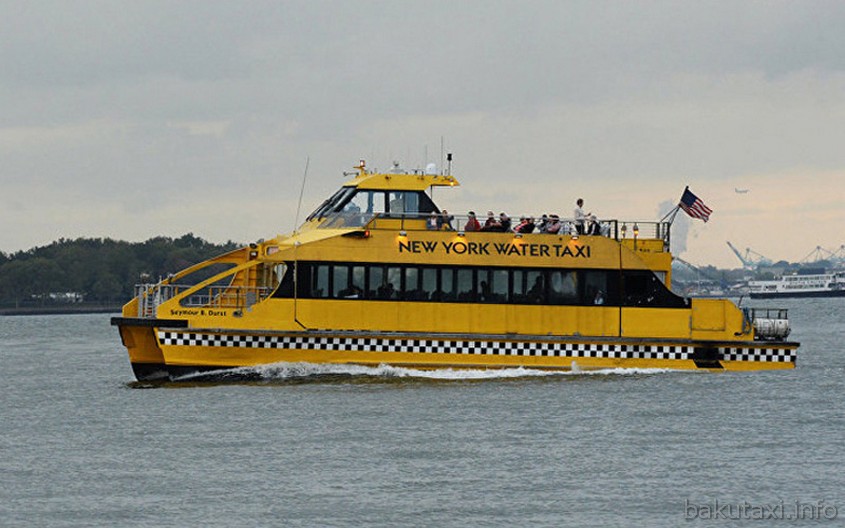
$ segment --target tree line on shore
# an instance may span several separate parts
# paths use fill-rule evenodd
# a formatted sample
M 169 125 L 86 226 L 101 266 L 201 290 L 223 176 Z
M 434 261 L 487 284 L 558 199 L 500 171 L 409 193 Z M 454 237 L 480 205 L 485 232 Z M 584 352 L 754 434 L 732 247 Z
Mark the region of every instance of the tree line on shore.
M 155 282 L 160 278 L 217 255 L 241 246 L 231 241 L 224 244 L 213 244 L 189 233 L 177 238 L 159 236 L 137 243 L 101 238 L 60 239 L 48 245 L 10 254 L 0 252 L 0 308 L 66 304 L 112 304 L 125 302 L 134 295 L 134 285 L 140 282 Z
M 101 238 L 60 239 L 48 245 L 10 254 L 0 251 L 0 309 L 64 305 L 105 305 L 122 304 L 134 296 L 134 286 L 140 282 L 156 282 L 162 277 L 241 246 L 231 241 L 221 244 L 213 244 L 189 233 L 177 238 L 159 236 L 137 243 Z M 673 279 L 681 283 L 700 281 L 705 278 L 717 283 L 727 284 L 748 279 L 751 274 L 756 279 L 774 279 L 775 273 L 769 268 L 751 272 L 742 269 L 720 270 L 710 265 L 693 270 L 677 267 Z M 799 269 L 801 265 L 782 261 L 774 265 L 782 273 Z M 814 266 L 831 267 L 833 263 L 819 262 Z

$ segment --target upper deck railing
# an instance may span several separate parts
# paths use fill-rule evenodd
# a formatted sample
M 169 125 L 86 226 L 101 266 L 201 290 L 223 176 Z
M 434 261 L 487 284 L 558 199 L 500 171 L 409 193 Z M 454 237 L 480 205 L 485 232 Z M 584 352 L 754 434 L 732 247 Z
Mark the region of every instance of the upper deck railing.
M 226 308 L 238 310 L 246 309 L 267 297 L 273 291 L 268 287 L 251 287 L 219 286 L 215 285 L 203 288 L 181 300 L 179 304 L 183 307 L 196 308 Z M 138 317 L 155 317 L 158 306 L 195 286 L 186 284 L 136 284 L 135 289 L 135 294 L 138 299 Z
M 421 213 L 390 214 L 382 213 L 358 213 L 338 212 L 326 216 L 320 228 L 335 228 L 366 227 L 370 229 L 399 229 L 405 231 L 415 231 L 438 230 L 465 232 L 470 217 L 466 215 L 444 215 Z M 634 239 L 643 239 L 663 240 L 665 247 L 669 247 L 671 222 L 650 222 L 613 220 L 598 220 L 598 234 L 615 240 Z M 534 216 L 535 228 L 531 231 L 517 231 L 521 221 L 511 218 L 511 226 L 507 230 L 483 228 L 486 218 L 476 218 L 482 227 L 480 231 L 567 235 L 578 235 L 575 219 L 560 218 L 556 230 L 550 229 L 551 224 L 547 223 L 545 229 L 541 225 L 542 220 Z M 589 229 L 591 221 L 587 220 L 585 229 Z

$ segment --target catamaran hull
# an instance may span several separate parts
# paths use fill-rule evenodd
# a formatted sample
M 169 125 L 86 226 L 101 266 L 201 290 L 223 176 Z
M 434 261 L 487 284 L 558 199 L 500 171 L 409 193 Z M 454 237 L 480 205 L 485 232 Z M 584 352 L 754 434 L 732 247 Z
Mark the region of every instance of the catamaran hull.
M 644 368 L 731 370 L 765 370 L 794 368 L 798 343 L 753 341 L 743 342 L 716 342 L 685 340 L 492 335 L 349 332 L 290 332 L 236 331 L 158 327 L 131 327 L 115 322 L 121 329 L 121 335 L 136 334 L 132 342 L 143 343 L 153 351 L 128 346 L 133 370 L 138 381 L 171 380 L 196 376 L 229 378 L 257 376 L 254 367 L 279 363 L 351 364 L 375 366 L 388 365 L 420 369 L 486 369 L 519 367 L 552 370 L 586 370 L 624 368 Z

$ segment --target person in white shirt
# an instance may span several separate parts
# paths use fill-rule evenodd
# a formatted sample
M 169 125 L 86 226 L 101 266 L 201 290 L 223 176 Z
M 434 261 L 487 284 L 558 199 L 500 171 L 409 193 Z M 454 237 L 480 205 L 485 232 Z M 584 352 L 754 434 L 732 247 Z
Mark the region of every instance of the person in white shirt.
M 587 217 L 590 213 L 585 214 L 583 210 L 583 206 L 584 202 L 582 198 L 578 198 L 576 202 L 576 207 L 574 210 L 574 221 L 577 234 L 585 234 L 585 223 Z

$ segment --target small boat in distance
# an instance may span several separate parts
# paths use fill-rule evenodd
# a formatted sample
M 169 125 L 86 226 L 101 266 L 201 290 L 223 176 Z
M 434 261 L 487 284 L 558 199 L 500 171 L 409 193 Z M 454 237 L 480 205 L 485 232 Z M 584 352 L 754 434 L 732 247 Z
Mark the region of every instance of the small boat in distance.
M 749 281 L 749 293 L 751 298 L 840 297 L 845 296 L 845 271 L 836 271 L 826 272 L 822 269 L 807 269 L 772 280 Z
M 176 379 L 185 376 L 231 374 L 231 369 L 289 362 L 398 366 L 425 369 L 448 368 L 505 368 L 560 369 L 654 368 L 732 370 L 786 369 L 794 367 L 798 343 L 787 341 L 789 326 L 786 310 L 741 309 L 728 299 L 686 298 L 671 292 L 670 223 L 607 220 L 584 234 L 574 219 L 550 218 L 547 227 L 510 229 L 504 213 L 485 230 L 470 216 L 451 215 L 436 205 L 427 190 L 459 186 L 455 176 L 424 171 L 380 173 L 368 171 L 362 160 L 354 177 L 312 212 L 295 232 L 260 241 L 187 268 L 157 283 L 136 285 L 136 295 L 111 322 L 117 326 L 137 380 Z

